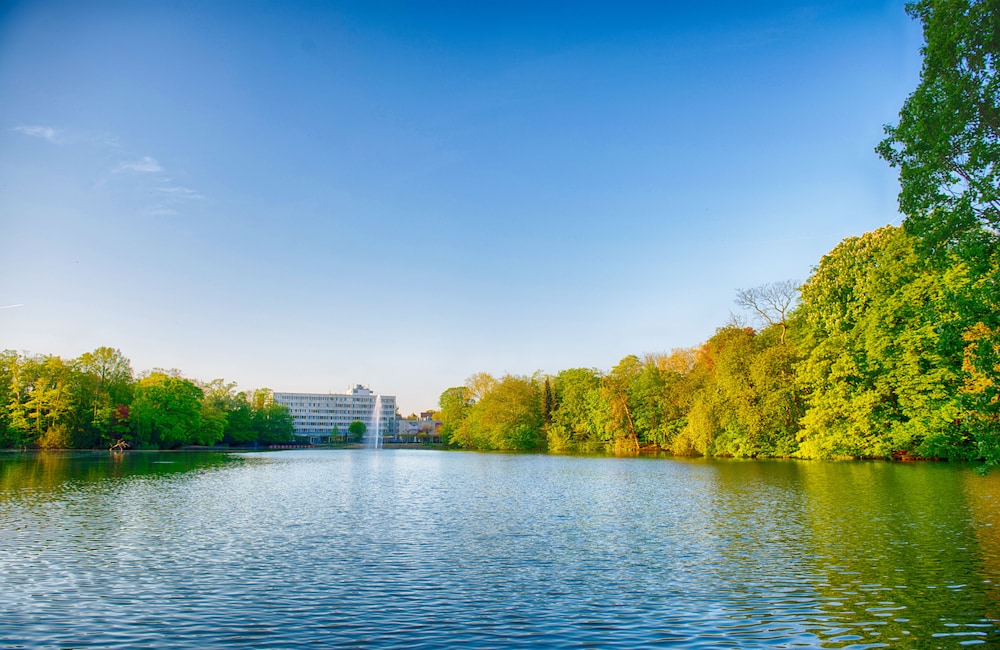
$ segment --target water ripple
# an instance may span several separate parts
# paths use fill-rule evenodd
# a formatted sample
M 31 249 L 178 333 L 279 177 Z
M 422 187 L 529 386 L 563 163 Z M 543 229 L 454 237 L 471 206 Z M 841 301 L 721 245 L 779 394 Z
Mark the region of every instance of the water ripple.
M 925 471 L 917 466 L 887 477 L 872 465 L 689 462 L 383 451 L 377 452 L 289 452 L 245 456 L 240 462 L 162 473 L 107 476 L 0 492 L 0 647 L 188 647 L 475 648 L 871 648 L 963 647 L 973 643 L 998 643 L 996 575 L 985 573 L 977 548 L 994 551 L 967 509 L 945 509 L 933 494 L 918 505 L 935 509 L 935 516 L 893 517 L 897 496 L 878 481 L 919 494 Z M 941 489 L 966 490 L 961 473 L 935 474 Z M 942 538 L 964 551 L 942 555 Z

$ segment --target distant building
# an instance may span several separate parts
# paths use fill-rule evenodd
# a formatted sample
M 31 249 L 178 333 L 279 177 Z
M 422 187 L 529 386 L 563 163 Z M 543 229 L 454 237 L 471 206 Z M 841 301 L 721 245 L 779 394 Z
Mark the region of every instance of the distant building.
M 419 420 L 407 419 L 397 420 L 397 428 L 396 441 L 403 443 L 433 442 L 441 443 L 440 430 L 442 425 L 440 421 L 433 419 L 434 411 L 421 412 L 421 416 Z
M 275 392 L 273 396 L 274 402 L 288 407 L 291 414 L 296 435 L 307 439 L 315 445 L 330 442 L 332 436 L 342 437 L 346 435 L 351 422 L 360 421 L 366 425 L 366 436 L 371 436 L 377 429 L 381 438 L 390 439 L 396 436 L 396 396 L 378 395 L 360 384 L 343 394 L 325 393 L 289 393 Z M 376 402 L 380 406 L 376 414 Z

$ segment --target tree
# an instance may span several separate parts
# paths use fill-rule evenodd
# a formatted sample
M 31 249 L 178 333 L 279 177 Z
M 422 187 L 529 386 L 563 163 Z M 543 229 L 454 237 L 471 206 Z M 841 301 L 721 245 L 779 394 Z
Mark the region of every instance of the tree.
M 809 350 L 795 368 L 809 408 L 802 419 L 801 454 L 812 457 L 861 456 L 887 457 L 894 451 L 914 452 L 922 455 L 962 458 L 974 453 L 962 422 L 960 403 L 961 340 L 953 324 L 957 318 L 948 288 L 961 285 L 968 272 L 958 263 L 944 273 L 920 255 L 914 238 L 901 229 L 888 226 L 857 238 L 848 238 L 826 256 L 802 289 L 801 317 Z
M 995 240 L 1000 230 L 1000 81 L 996 69 L 1000 56 L 1000 4 L 995 0 L 921 0 L 907 4 L 907 12 L 923 24 L 924 44 L 921 50 L 923 59 L 920 82 L 901 108 L 898 124 L 885 126 L 886 137 L 877 148 L 879 155 L 900 170 L 899 204 L 907 229 L 921 237 L 933 249 L 957 247 L 976 252 L 985 240 Z
M 96 446 L 98 442 L 110 443 L 117 435 L 112 429 L 117 407 L 130 403 L 133 377 L 130 361 L 119 350 L 108 347 L 100 347 L 77 358 L 73 363 L 81 376 L 81 388 L 79 397 L 82 405 L 88 412 L 88 422 L 80 423 L 86 438 L 84 446 Z
M 43 448 L 67 448 L 71 446 L 70 431 L 70 422 L 74 404 L 72 388 L 73 384 L 72 367 L 67 365 L 59 356 L 48 356 L 36 361 L 34 380 L 27 388 L 27 398 L 24 403 L 25 414 L 33 431 L 31 435 L 37 445 Z
M 295 435 L 294 430 L 294 422 L 288 407 L 274 402 L 273 393 L 270 388 L 262 388 L 254 391 L 251 412 L 252 427 L 259 442 L 263 444 L 276 444 L 292 441 Z
M 243 415 L 249 415 L 249 410 L 245 394 L 236 392 L 237 383 L 218 378 L 206 383 L 198 382 L 198 386 L 203 390 L 203 396 L 201 403 L 201 420 L 198 435 L 198 444 L 214 444 L 225 440 L 234 441 L 234 436 L 228 435 L 231 415 L 239 411 L 235 424 L 245 430 L 236 433 L 235 438 L 243 438 L 250 422 L 249 418 L 243 419 Z
M 13 350 L 2 350 L 0 354 L 0 447 L 8 447 L 15 446 L 12 435 L 11 422 L 11 404 L 15 388 L 14 381 L 17 374 L 20 358 L 17 352 Z
M 907 12 L 922 23 L 924 40 L 920 83 L 901 108 L 899 124 L 886 126 L 886 136 L 876 151 L 900 172 L 899 207 L 906 216 L 904 226 L 931 255 L 947 280 L 956 276 L 950 268 L 958 256 L 966 280 L 956 289 L 949 281 L 947 299 L 955 308 L 955 318 L 940 331 L 952 359 L 961 358 L 963 424 L 974 439 L 980 455 L 992 464 L 1000 462 L 1000 404 L 996 398 L 1000 377 L 1000 182 L 1000 79 L 997 68 L 1000 52 L 1000 5 L 996 0 L 921 0 L 907 4 Z
M 767 326 L 775 326 L 780 327 L 781 337 L 781 343 L 784 344 L 787 326 L 786 321 L 798 295 L 798 283 L 792 280 L 787 280 L 762 285 L 749 289 L 738 289 L 736 301 L 738 305 L 755 313 L 758 318 Z
M 154 372 L 137 382 L 130 416 L 132 420 L 136 446 L 172 448 L 196 442 L 212 444 L 198 438 L 203 391 L 191 381 L 167 375 L 160 372 Z
M 548 442 L 550 450 L 557 451 L 602 447 L 605 441 L 599 436 L 600 428 L 598 422 L 604 418 L 595 417 L 595 408 L 602 405 L 600 397 L 601 375 L 596 369 L 586 368 L 575 368 L 560 371 L 554 379 L 553 398 L 554 405 L 551 415 L 551 422 L 548 428 Z
M 498 381 L 489 373 L 481 372 L 472 375 L 466 381 L 466 399 L 476 402 L 482 399 L 498 385 Z
M 610 425 L 613 435 L 615 452 L 639 452 L 639 432 L 636 425 L 636 419 L 633 413 L 634 404 L 632 402 L 631 389 L 641 373 L 644 366 L 635 355 L 629 355 L 622 359 L 601 381 L 601 396 L 608 406 Z
M 551 417 L 554 405 L 554 398 L 550 382 L 548 377 L 546 377 L 543 384 L 542 414 L 543 418 L 543 422 L 546 426 L 551 423 Z
M 254 430 L 253 419 L 253 414 L 249 400 L 245 392 L 240 391 L 236 393 L 228 400 L 228 404 L 225 408 L 226 424 L 223 435 L 223 442 L 238 445 L 244 445 L 258 440 L 258 433 Z
M 543 429 L 541 396 L 538 383 L 529 377 L 506 375 L 497 382 L 472 409 L 472 413 L 464 424 L 471 429 L 471 438 L 478 449 L 525 450 L 542 448 L 545 442 Z
M 447 388 L 439 398 L 439 405 L 440 409 L 437 413 L 437 418 L 442 422 L 441 433 L 442 441 L 448 444 L 456 444 L 463 446 L 460 436 L 462 423 L 467 416 L 470 406 L 469 390 L 464 386 Z
M 7 405 L 7 438 L 9 445 L 18 448 L 24 448 L 34 441 L 25 405 L 33 388 L 34 383 L 39 373 L 40 363 L 37 358 L 27 358 L 15 353 L 10 359 L 9 373 L 10 377 Z
M 348 432 L 354 442 L 360 442 L 363 438 L 367 430 L 365 423 L 356 419 L 355 421 L 351 422 L 348 428 Z

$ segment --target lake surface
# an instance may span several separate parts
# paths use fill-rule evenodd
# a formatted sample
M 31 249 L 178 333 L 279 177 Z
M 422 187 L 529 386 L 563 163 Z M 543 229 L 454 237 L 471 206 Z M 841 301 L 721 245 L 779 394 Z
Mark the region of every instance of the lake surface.
M 981 477 L 962 465 L 592 458 L 394 450 L 342 450 L 231 454 L 167 453 L 0 454 L 0 647 L 133 647 L 664 648 L 953 648 L 1000 643 L 1000 472 Z

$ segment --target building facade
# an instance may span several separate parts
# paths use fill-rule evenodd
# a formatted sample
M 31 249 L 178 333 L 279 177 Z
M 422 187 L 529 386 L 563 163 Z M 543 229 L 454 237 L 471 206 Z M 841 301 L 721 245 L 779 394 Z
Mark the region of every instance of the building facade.
M 405 443 L 421 443 L 425 442 L 440 443 L 441 439 L 440 430 L 443 422 L 433 419 L 433 413 L 421 413 L 421 418 L 416 420 L 406 419 L 397 420 L 396 442 Z
M 274 402 L 288 407 L 293 420 L 296 435 L 306 439 L 313 444 L 322 444 L 345 436 L 352 422 L 359 421 L 366 425 L 366 437 L 370 437 L 377 430 L 380 438 L 387 439 L 396 436 L 396 397 L 375 394 L 370 389 L 359 384 L 345 393 L 273 393 Z

